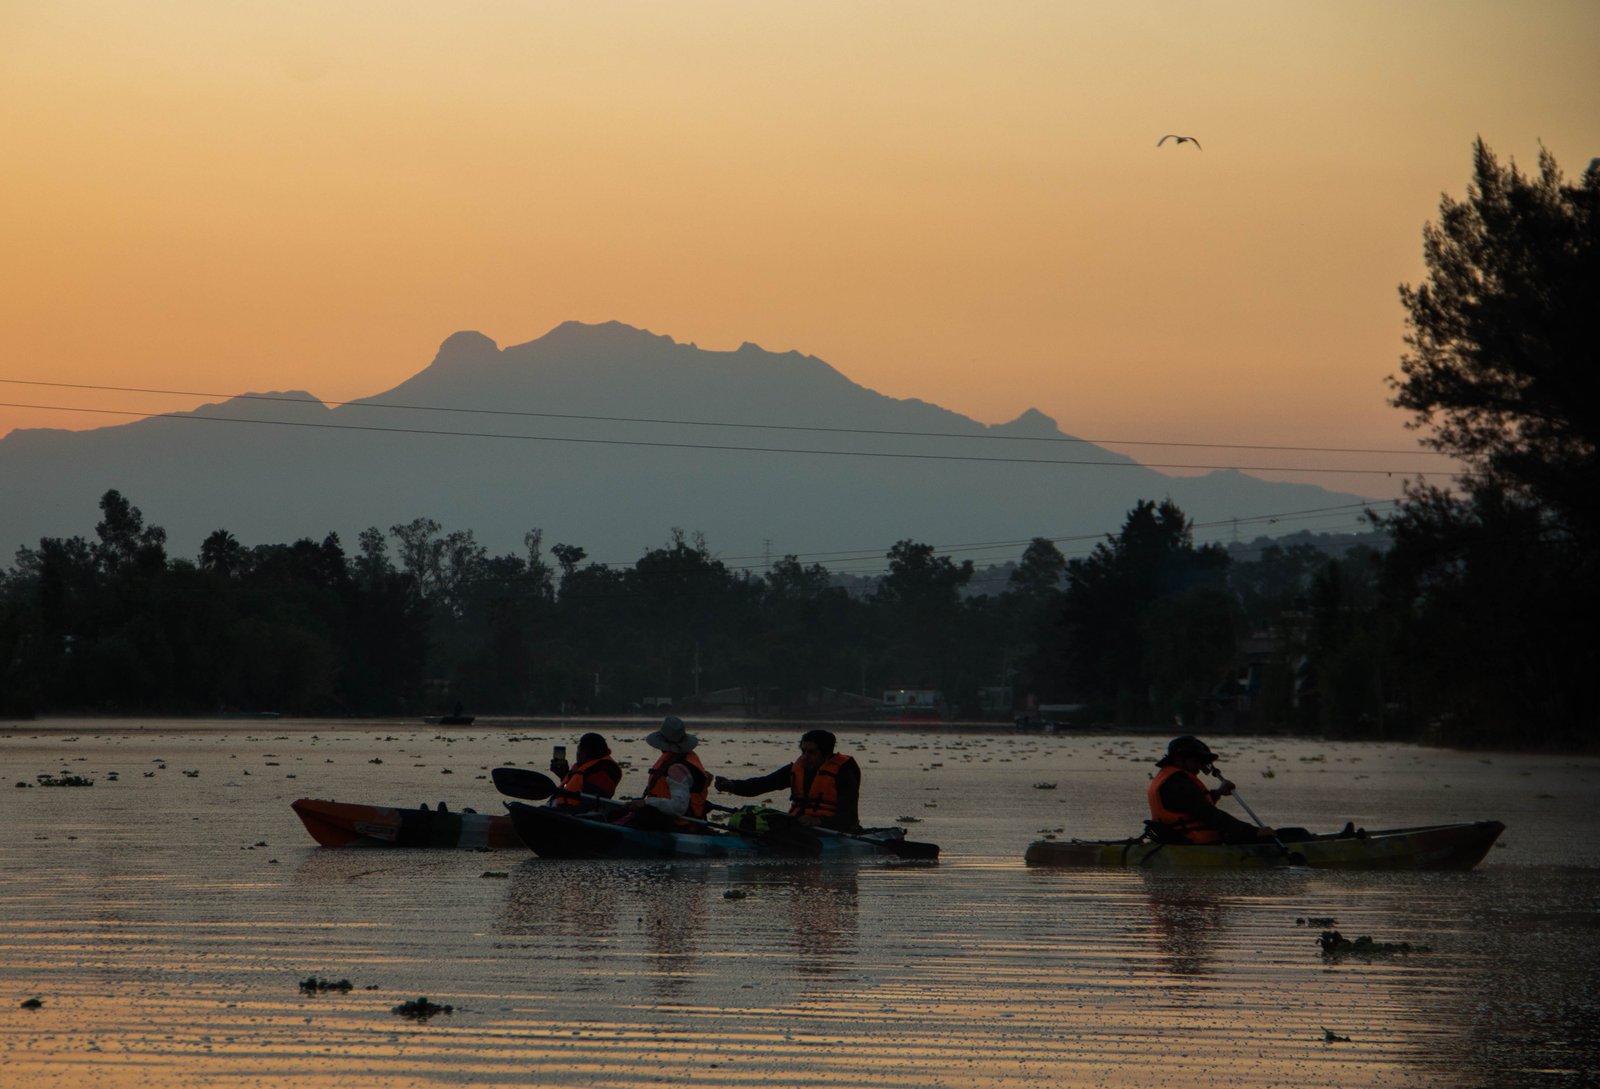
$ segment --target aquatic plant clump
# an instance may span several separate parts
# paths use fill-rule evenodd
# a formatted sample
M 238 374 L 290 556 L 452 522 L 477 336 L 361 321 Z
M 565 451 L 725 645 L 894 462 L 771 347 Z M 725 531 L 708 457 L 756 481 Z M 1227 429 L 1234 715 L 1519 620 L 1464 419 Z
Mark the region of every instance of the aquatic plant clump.
M 1370 936 L 1362 936 L 1352 940 L 1344 938 L 1337 930 L 1323 931 L 1318 940 L 1324 957 L 1334 957 L 1350 955 L 1369 956 L 1432 952 L 1431 947 L 1413 944 L 1408 942 L 1391 943 L 1374 941 Z
M 59 776 L 52 776 L 46 773 L 41 773 L 36 777 L 39 785 L 47 787 L 91 787 L 95 784 L 95 780 L 75 774 L 69 774 L 64 772 Z
M 391 1012 L 397 1015 L 418 1020 L 425 1020 L 439 1014 L 452 1014 L 453 1006 L 449 1004 L 438 1004 L 430 1002 L 426 997 L 420 997 L 414 1001 L 407 1001 L 392 1007 Z
M 353 989 L 353 984 L 347 979 L 332 981 L 312 976 L 299 982 L 299 988 L 302 993 L 313 994 L 332 992 L 347 993 Z

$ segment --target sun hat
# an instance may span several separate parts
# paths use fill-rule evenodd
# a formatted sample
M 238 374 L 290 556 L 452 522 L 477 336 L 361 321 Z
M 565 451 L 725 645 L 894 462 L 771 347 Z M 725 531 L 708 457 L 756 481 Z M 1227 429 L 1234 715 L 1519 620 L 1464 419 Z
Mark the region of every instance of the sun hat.
M 1183 735 L 1173 739 L 1169 744 L 1166 755 L 1156 762 L 1158 767 L 1166 767 L 1173 763 L 1177 758 L 1192 755 L 1201 757 L 1206 765 L 1220 758 L 1205 744 L 1193 735 Z
M 698 737 L 687 732 L 681 718 L 669 715 L 663 719 L 661 727 L 647 736 L 645 740 L 648 745 L 661 751 L 680 754 L 692 751 L 698 745 Z

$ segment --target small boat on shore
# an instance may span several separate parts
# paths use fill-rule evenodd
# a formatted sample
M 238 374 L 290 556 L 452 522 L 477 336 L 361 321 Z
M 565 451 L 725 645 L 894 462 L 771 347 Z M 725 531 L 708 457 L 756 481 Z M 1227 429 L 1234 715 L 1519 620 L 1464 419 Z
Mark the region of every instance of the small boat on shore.
M 1249 844 L 1171 844 L 1144 837 L 1116 841 L 1036 840 L 1028 846 L 1024 858 L 1028 865 L 1091 868 L 1135 868 L 1169 870 L 1257 869 L 1289 866 L 1342 870 L 1470 870 L 1482 860 L 1505 827 L 1498 820 L 1373 831 L 1348 828 L 1344 831 Z
M 901 828 L 870 829 L 858 835 L 797 829 L 778 835 L 742 835 L 707 824 L 703 832 L 646 830 L 570 814 L 562 809 L 507 802 L 510 818 L 517 835 L 533 852 L 545 858 L 590 859 L 613 858 L 655 859 L 780 858 L 862 858 L 876 856 L 936 860 L 938 845 L 905 840 Z
M 302 798 L 290 804 L 312 837 L 324 847 L 368 846 L 381 847 L 476 848 L 504 849 L 522 846 L 507 816 L 436 810 L 426 808 L 408 809 Z

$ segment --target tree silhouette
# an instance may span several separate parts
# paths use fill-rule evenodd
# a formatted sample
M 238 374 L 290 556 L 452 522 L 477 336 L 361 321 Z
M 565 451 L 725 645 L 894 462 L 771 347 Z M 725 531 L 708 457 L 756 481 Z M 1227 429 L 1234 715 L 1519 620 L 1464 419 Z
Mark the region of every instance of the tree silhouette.
M 1156 604 L 1200 587 L 1220 587 L 1228 566 L 1227 555 L 1214 545 L 1195 549 L 1188 517 L 1168 499 L 1157 504 L 1141 500 L 1129 513 L 1121 531 L 1096 547 L 1090 556 L 1068 563 L 1068 584 L 1057 621 L 1057 655 L 1074 690 L 1091 701 L 1113 705 L 1120 721 L 1136 720 L 1151 715 L 1151 677 L 1146 660 L 1152 638 L 1151 622 L 1160 624 L 1154 635 L 1172 699 L 1192 698 L 1194 683 L 1187 675 L 1195 656 L 1181 656 L 1171 649 L 1173 617 L 1181 612 L 1170 603 L 1159 621 L 1152 620 Z M 1217 601 L 1212 597 L 1192 601 L 1188 613 L 1203 620 L 1210 640 L 1218 638 Z M 1201 656 L 1201 662 L 1211 663 L 1218 655 Z
M 1438 223 L 1424 227 L 1427 283 L 1399 288 L 1409 327 L 1400 377 L 1391 378 L 1394 405 L 1414 412 L 1413 427 L 1431 429 L 1423 444 L 1463 459 L 1468 468 L 1467 488 L 1498 487 L 1545 509 L 1558 525 L 1593 540 L 1600 506 L 1600 296 L 1600 163 L 1592 163 L 1579 186 L 1566 186 L 1553 156 L 1541 149 L 1539 177 L 1529 179 L 1513 165 L 1503 168 L 1480 138 L 1474 149 L 1474 176 L 1465 201 L 1442 199 Z
M 1537 179 L 1500 164 L 1479 139 L 1466 201 L 1442 200 L 1439 221 L 1424 228 L 1425 285 L 1400 288 L 1410 330 L 1392 403 L 1415 413 L 1411 426 L 1432 430 L 1423 443 L 1461 458 L 1467 467 L 1459 492 L 1413 483 L 1397 513 L 1385 522 L 1395 541 L 1385 564 L 1385 587 L 1394 629 L 1394 685 L 1405 713 L 1438 740 L 1497 739 L 1506 721 L 1526 721 L 1554 742 L 1592 737 L 1590 680 L 1600 669 L 1600 656 L 1590 632 L 1597 607 L 1597 557 L 1600 553 L 1600 354 L 1600 163 L 1591 163 L 1579 186 L 1564 185 L 1554 158 L 1542 150 Z

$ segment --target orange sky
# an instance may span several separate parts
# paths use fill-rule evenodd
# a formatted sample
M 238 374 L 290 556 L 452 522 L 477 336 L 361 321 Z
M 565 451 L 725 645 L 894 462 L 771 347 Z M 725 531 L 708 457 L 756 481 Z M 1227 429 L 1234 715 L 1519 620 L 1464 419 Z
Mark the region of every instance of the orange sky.
M 381 392 L 421 369 L 450 332 L 476 328 L 505 346 L 533 339 L 563 320 L 620 320 L 708 348 L 800 349 L 887 395 L 922 398 L 991 423 L 1034 405 L 1083 438 L 1413 448 L 1383 385 L 1403 346 L 1396 284 L 1421 278 L 1420 233 L 1443 193 L 1464 194 L 1475 136 L 1532 169 L 1541 139 L 1572 177 L 1600 150 L 1600 4 L 1573 2 L 1105 3 L 375 3 L 3 2 L 0 15 L 0 377 L 235 393 L 300 388 L 332 401 Z M 1363 458 L 1124 447 L 1144 461 L 1420 468 L 1436 459 L 1392 453 Z M 197 400 L 0 385 L 0 401 L 148 411 L 193 406 Z M 20 426 L 102 426 L 115 419 L 0 406 L 0 434 Z M 1398 479 L 1298 474 L 1286 478 L 1392 496 Z M 1197 135 L 1204 149 L 1155 143 L 1167 132 Z

